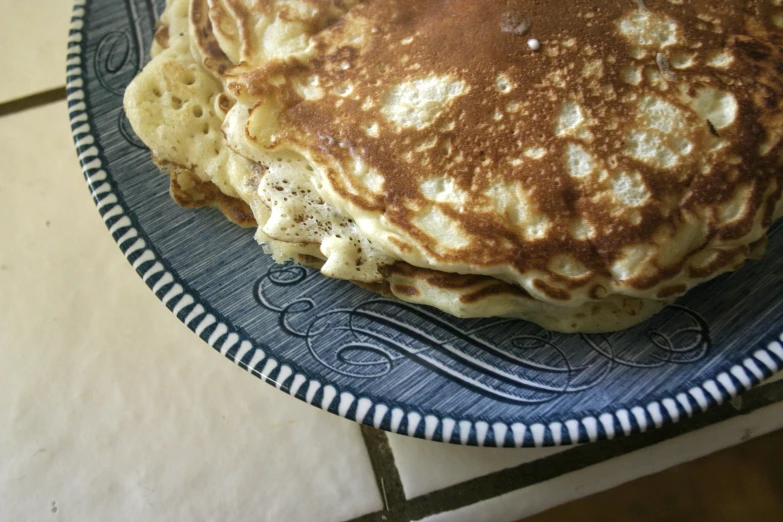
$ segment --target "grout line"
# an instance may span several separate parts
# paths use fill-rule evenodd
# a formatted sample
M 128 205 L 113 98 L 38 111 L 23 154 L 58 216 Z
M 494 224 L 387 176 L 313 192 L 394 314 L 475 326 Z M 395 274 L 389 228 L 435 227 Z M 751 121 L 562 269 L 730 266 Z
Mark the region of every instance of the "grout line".
M 67 96 L 66 87 L 59 87 L 50 90 L 5 102 L 0 104 L 0 117 L 9 115 L 38 107 L 60 101 L 65 100 Z
M 731 401 L 678 423 L 626 437 L 578 446 L 561 453 L 462 482 L 409 500 L 405 498 L 398 472 L 385 433 L 366 426 L 361 428 L 380 490 L 385 495 L 385 482 L 391 479 L 399 488 L 392 491 L 399 496 L 389 495 L 389 511 L 373 513 L 354 519 L 348 522 L 407 522 L 454 510 L 487 500 L 622 456 L 735 417 L 749 414 L 757 410 L 783 401 L 783 381 L 761 386 L 744 393 L 739 401 Z
M 407 522 L 411 519 L 407 515 L 407 502 L 402 483 L 386 433 L 362 424 L 361 431 L 368 452 L 378 488 L 384 503 L 384 511 L 358 518 L 351 522 L 378 520 L 390 522 Z

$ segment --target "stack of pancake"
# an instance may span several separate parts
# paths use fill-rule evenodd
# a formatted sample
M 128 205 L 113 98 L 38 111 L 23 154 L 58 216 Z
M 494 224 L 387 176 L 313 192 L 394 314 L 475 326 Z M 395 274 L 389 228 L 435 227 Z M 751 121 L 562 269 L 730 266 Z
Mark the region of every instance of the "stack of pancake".
M 184 207 L 218 206 L 233 223 L 257 227 L 256 239 L 277 262 L 294 261 L 405 301 L 430 305 L 459 317 L 517 317 L 562 332 L 602 332 L 623 329 L 647 319 L 694 286 L 763 254 L 767 229 L 782 210 L 783 118 L 783 8 L 780 1 L 581 0 L 564 3 L 515 0 L 171 0 L 158 26 L 152 60 L 125 91 L 125 110 L 136 133 L 150 147 L 156 164 L 170 176 L 172 198 Z

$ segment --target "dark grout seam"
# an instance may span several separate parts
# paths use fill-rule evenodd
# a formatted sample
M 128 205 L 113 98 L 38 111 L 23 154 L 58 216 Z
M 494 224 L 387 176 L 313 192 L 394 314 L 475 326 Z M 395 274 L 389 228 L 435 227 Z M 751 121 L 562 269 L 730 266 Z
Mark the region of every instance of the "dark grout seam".
M 0 117 L 6 116 L 45 105 L 65 100 L 67 96 L 67 92 L 65 86 L 53 89 L 0 104 Z
M 407 502 L 402 483 L 386 433 L 368 426 L 362 425 L 361 430 L 375 476 L 378 489 L 383 501 L 384 507 L 383 512 L 376 513 L 355 519 L 355 522 L 377 520 L 389 522 L 407 522 L 411 519 L 407 515 Z
M 737 399 L 680 422 L 629 437 L 578 446 L 558 454 L 463 482 L 410 500 L 405 499 L 400 478 L 385 433 L 363 426 L 362 430 L 380 490 L 382 478 L 396 482 L 400 497 L 394 496 L 394 503 L 388 502 L 389 510 L 365 515 L 349 522 L 407 522 L 462 508 L 509 493 L 640 450 L 723 421 L 749 414 L 757 410 L 783 401 L 783 382 L 777 382 L 759 387 L 744 394 Z M 390 487 L 386 483 L 387 499 Z

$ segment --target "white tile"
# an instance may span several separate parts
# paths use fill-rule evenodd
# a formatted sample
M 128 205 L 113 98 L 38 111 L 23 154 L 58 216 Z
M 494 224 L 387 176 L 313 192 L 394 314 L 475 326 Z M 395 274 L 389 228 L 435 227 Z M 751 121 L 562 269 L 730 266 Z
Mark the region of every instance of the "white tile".
M 661 471 L 672 466 L 695 459 L 783 427 L 783 402 L 757 411 L 750 415 L 738 417 L 664 442 L 654 446 L 617 458 L 520 490 L 457 510 L 428 517 L 422 522 L 512 522 L 575 499 L 609 489 L 634 479 Z
M 539 448 L 507 449 L 467 447 L 427 441 L 399 435 L 388 434 L 390 443 L 406 494 L 409 499 L 459 483 L 494 472 L 513 467 L 564 451 L 568 448 Z
M 72 149 L 64 102 L 52 106 L 0 119 L 0 267 L 0 514 L 0 520 L 44 520 L 56 509 L 61 520 L 230 520 L 234 521 L 323 520 L 340 521 L 381 509 L 382 505 L 358 426 L 293 399 L 258 380 L 221 357 L 176 320 L 143 284 L 113 243 L 89 197 Z
M 0 10 L 3 14 L 2 30 L 0 30 L 0 63 L 3 73 L 3 79 L 0 83 L 0 103 L 55 88 L 65 86 L 65 58 L 72 6 L 72 2 L 68 0 L 0 0 Z

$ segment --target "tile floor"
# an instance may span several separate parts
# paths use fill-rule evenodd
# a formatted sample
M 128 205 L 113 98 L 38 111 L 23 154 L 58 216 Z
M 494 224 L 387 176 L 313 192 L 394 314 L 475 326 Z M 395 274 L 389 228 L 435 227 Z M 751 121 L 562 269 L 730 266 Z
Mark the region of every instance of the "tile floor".
M 487 450 L 440 445 L 397 436 L 381 437 L 384 448 L 367 447 L 359 426 L 317 410 L 280 393 L 220 358 L 176 320 L 142 283 L 115 246 L 93 206 L 73 152 L 64 100 L 16 113 L 14 101 L 63 87 L 64 55 L 71 7 L 67 0 L 0 0 L 5 17 L 0 37 L 4 78 L 0 83 L 0 167 L 0 304 L 0 497 L 0 522 L 26 520 L 254 520 L 364 520 L 513 521 L 547 508 L 711 452 L 783 426 L 782 388 L 762 397 L 753 412 L 668 440 L 652 434 L 635 446 L 622 442 L 607 448 L 625 455 L 608 461 L 600 449 L 570 450 L 577 465 L 538 484 L 528 476 L 565 460 L 564 450 Z

